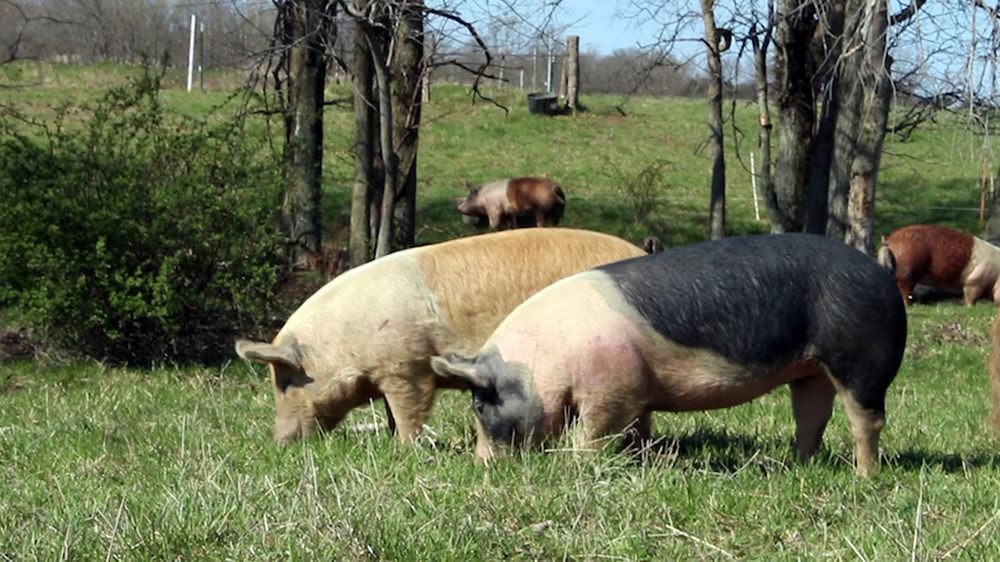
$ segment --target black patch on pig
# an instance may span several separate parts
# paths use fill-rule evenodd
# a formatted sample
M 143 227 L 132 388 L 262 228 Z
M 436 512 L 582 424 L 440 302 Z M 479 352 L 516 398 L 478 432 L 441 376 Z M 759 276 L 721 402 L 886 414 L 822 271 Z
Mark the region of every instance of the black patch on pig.
M 885 390 L 897 372 L 905 345 L 907 316 L 893 277 L 872 258 L 839 241 L 817 235 L 783 234 L 739 237 L 707 242 L 597 267 L 612 278 L 626 300 L 664 337 L 686 347 L 708 350 L 747 367 L 761 377 L 803 357 L 814 357 L 825 363 L 837 379 L 865 406 L 882 410 Z
M 529 378 L 523 375 L 527 368 L 523 364 L 504 361 L 494 349 L 478 354 L 474 359 L 476 374 L 486 384 L 486 388 L 471 387 L 474 411 L 491 441 L 504 444 L 522 444 L 540 426 L 542 413 L 540 406 L 534 399 L 534 395 L 528 391 Z

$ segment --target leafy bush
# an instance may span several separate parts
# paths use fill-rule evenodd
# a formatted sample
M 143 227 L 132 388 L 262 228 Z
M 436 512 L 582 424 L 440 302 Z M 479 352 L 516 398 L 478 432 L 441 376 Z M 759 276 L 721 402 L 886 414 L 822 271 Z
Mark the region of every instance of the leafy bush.
M 5 197 L 0 209 L 0 304 L 16 307 L 59 348 L 106 360 L 141 363 L 211 359 L 229 354 L 232 334 L 255 329 L 268 313 L 282 267 L 276 250 L 280 241 L 276 219 L 281 185 L 279 160 L 261 135 L 251 135 L 242 116 L 197 121 L 167 112 L 159 100 L 161 74 L 148 69 L 139 77 L 107 92 L 91 111 L 76 107 L 59 108 L 54 119 L 33 129 L 9 108 L 0 115 L 0 191 Z
M 663 205 L 663 194 L 668 188 L 666 173 L 670 165 L 669 161 L 657 159 L 649 162 L 643 167 L 634 172 L 610 165 L 606 167 L 606 172 L 618 194 L 631 206 L 634 225 L 642 224 L 656 211 Z

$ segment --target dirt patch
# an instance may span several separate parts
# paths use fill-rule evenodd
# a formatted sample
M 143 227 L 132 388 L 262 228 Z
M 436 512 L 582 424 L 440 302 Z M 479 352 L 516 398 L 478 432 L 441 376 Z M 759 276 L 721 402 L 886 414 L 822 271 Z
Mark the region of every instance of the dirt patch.
M 938 324 L 930 333 L 928 339 L 935 343 L 948 343 L 969 346 L 984 346 L 988 344 L 988 338 L 986 333 L 982 333 L 958 322 Z
M 925 357 L 932 353 L 931 348 L 946 344 L 980 347 L 989 345 L 988 334 L 967 323 L 954 322 L 931 324 L 923 328 L 919 336 L 911 338 L 908 352 L 911 357 L 917 359 Z

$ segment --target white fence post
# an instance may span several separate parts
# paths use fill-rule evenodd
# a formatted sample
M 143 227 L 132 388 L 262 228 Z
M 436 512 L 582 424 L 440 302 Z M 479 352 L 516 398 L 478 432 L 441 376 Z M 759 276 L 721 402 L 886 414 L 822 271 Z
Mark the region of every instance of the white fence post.
M 189 59 L 187 79 L 187 90 L 188 92 L 192 91 L 193 83 L 194 63 L 195 45 L 196 23 L 197 19 L 195 14 L 191 14 L 190 38 L 189 45 Z

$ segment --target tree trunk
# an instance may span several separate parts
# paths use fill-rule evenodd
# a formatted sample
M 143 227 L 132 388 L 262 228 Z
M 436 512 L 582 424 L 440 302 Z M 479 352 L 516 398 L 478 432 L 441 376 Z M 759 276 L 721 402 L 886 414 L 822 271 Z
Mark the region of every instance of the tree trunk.
M 854 89 L 862 95 L 857 103 L 860 108 L 859 134 L 856 149 L 851 164 L 851 178 L 848 208 L 848 226 L 844 241 L 869 255 L 874 255 L 874 207 L 878 172 L 891 101 L 891 91 L 892 85 L 890 75 L 891 59 L 887 53 L 888 9 L 886 0 L 870 0 L 864 4 L 870 12 L 862 20 L 866 23 L 861 30 L 867 47 L 861 54 L 861 70 L 850 77 L 855 81 Z
M 380 198 L 376 196 L 382 190 L 382 182 L 376 182 L 373 170 L 373 161 L 378 140 L 374 132 L 373 123 L 375 119 L 373 106 L 374 100 L 373 66 L 366 39 L 363 33 L 357 30 L 354 34 L 354 87 L 355 143 L 354 149 L 355 167 L 355 179 L 352 196 L 349 250 L 352 268 L 370 261 L 373 246 L 372 241 L 377 231 Z
M 813 41 L 814 58 L 817 63 L 817 73 L 814 79 L 814 88 L 819 88 L 823 93 L 821 115 L 818 128 L 813 141 L 807 200 L 806 232 L 817 234 L 825 234 L 827 229 L 830 175 L 836 126 L 840 107 L 838 71 L 838 62 L 841 54 L 844 19 L 844 0 L 834 0 L 828 4 L 825 16 L 820 18 L 821 25 L 817 26 Z
M 566 77 L 566 87 L 565 91 L 566 103 L 569 109 L 574 112 L 578 111 L 579 99 L 579 81 L 580 77 L 579 60 L 579 36 L 568 36 L 567 43 L 564 68 Z
M 423 21 L 423 0 L 407 0 L 402 2 L 394 40 L 395 46 L 391 71 L 393 79 L 392 104 L 393 126 L 392 130 L 393 144 L 397 152 L 399 165 L 395 192 L 396 200 L 393 250 L 411 247 L 415 244 L 415 216 L 417 189 L 417 161 L 419 130 L 421 114 L 421 83 L 425 71 Z
M 716 27 L 713 10 L 714 0 L 701 0 L 709 72 L 707 97 L 708 101 L 709 149 L 712 160 L 710 207 L 710 238 L 714 240 L 724 238 L 726 222 L 725 210 L 725 170 L 723 136 L 722 85 L 721 50 L 728 47 L 728 41 L 723 45 Z
M 814 137 L 808 187 L 807 202 L 807 213 L 805 231 L 816 234 L 826 234 L 828 217 L 830 172 L 831 167 L 837 116 L 839 112 L 839 98 L 831 94 L 838 89 L 837 78 L 833 78 L 823 104 L 822 114 L 818 128 Z
M 384 168 L 384 175 L 379 228 L 375 246 L 375 259 L 380 258 L 392 252 L 393 234 L 393 222 L 396 201 L 395 190 L 397 183 L 399 164 L 398 157 L 392 142 L 393 120 L 390 70 L 387 65 L 388 58 L 387 41 L 383 41 L 378 28 L 372 26 L 367 29 L 365 34 L 372 57 L 377 91 L 378 113 L 378 137 Z
M 290 144 L 290 149 L 285 151 L 288 184 L 281 213 L 290 237 L 289 257 L 293 268 L 300 269 L 309 266 L 310 258 L 321 255 L 322 224 L 320 211 L 323 137 L 323 97 L 326 75 L 326 59 L 324 51 L 326 24 L 325 4 L 317 0 L 295 0 L 287 14 L 291 17 L 292 41 L 289 54 L 288 96 L 290 117 L 286 122 L 286 142 Z
M 990 194 L 990 200 L 985 227 L 984 237 L 988 241 L 996 245 L 1000 245 L 1000 191 L 994 186 Z
M 771 138 L 773 126 L 771 118 L 768 90 L 767 54 L 770 41 L 770 26 L 765 26 L 762 37 L 755 23 L 750 31 L 750 37 L 753 49 L 755 74 L 756 99 L 758 106 L 759 127 L 758 129 L 759 171 L 755 171 L 761 191 L 764 195 L 766 210 L 769 218 L 774 225 L 776 215 L 781 211 L 777 207 L 777 201 L 774 195 L 774 180 L 771 163 Z
M 816 25 L 814 2 L 810 0 L 778 0 L 778 12 L 781 16 L 778 22 L 775 44 L 777 53 L 776 64 L 779 83 L 777 106 L 778 116 L 778 143 L 774 175 L 774 192 L 765 194 L 773 232 L 794 232 L 803 230 L 806 215 L 805 206 L 815 114 L 815 101 L 812 81 L 815 71 L 810 45 Z
M 873 253 L 874 204 L 879 164 L 891 99 L 889 71 L 891 60 L 887 55 L 885 38 L 888 22 L 886 0 L 847 0 L 845 11 L 846 15 L 842 63 L 838 78 L 840 99 L 830 177 L 829 208 L 827 235 L 840 239 L 867 253 Z

